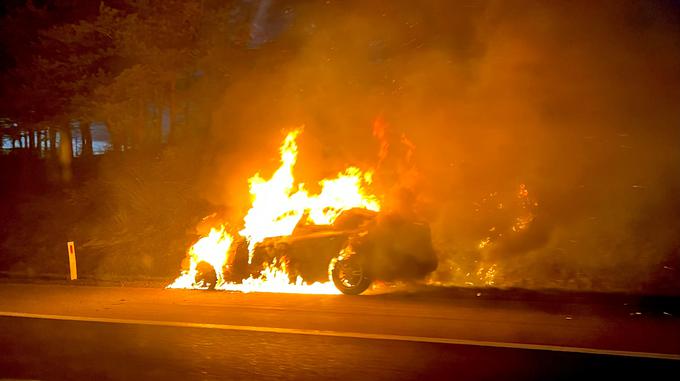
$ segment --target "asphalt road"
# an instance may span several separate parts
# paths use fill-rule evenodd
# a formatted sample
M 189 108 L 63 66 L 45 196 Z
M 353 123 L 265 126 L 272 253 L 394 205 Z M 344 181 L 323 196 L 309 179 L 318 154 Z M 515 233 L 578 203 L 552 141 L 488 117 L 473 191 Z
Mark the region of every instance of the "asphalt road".
M 180 379 L 275 380 L 301 379 L 388 380 L 443 379 L 572 379 L 599 376 L 610 380 L 616 377 L 671 380 L 680 376 L 680 319 L 673 313 L 623 300 L 595 300 L 560 297 L 513 297 L 465 292 L 373 295 L 355 297 L 339 296 L 260 294 L 153 289 L 21 284 L 0 284 L 0 379 Z

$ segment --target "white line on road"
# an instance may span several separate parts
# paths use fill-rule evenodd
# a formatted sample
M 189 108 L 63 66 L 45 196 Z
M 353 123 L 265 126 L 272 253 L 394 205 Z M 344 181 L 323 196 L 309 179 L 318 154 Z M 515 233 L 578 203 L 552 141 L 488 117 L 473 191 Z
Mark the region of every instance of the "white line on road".
M 680 361 L 680 354 L 671 354 L 600 349 L 549 345 L 483 341 L 460 339 L 383 334 L 318 330 L 251 326 L 205 323 L 130 319 L 40 314 L 17 312 L 0 311 L 0 317 L 9 317 L 84 322 L 140 325 L 189 328 L 196 328 L 283 334 L 336 337 L 362 339 L 412 342 L 459 345 L 515 349 L 535 350 L 574 353 L 645 358 L 672 360 Z

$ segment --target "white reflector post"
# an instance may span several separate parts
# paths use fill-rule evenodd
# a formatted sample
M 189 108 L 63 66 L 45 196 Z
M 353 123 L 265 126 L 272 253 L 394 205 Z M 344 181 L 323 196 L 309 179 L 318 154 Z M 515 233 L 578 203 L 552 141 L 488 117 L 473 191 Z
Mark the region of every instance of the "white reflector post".
M 70 280 L 76 280 L 77 278 L 76 260 L 74 242 L 70 240 L 67 244 L 68 250 L 69 263 L 70 271 Z

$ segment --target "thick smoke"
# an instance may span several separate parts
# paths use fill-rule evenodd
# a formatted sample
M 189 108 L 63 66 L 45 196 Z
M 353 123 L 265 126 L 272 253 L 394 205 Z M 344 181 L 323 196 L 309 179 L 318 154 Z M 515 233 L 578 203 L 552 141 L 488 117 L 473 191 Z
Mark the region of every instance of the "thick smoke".
M 298 177 L 312 189 L 317 180 L 336 174 L 349 164 L 376 169 L 376 188 L 395 209 L 409 205 L 409 211 L 430 222 L 441 265 L 431 280 L 451 284 L 572 288 L 593 290 L 676 291 L 680 288 L 680 111 L 680 19 L 677 6 L 669 2 L 476 2 L 267 2 L 267 10 L 258 9 L 256 32 L 269 38 L 254 45 L 248 66 L 235 67 L 222 102 L 213 119 L 212 135 L 223 153 L 206 172 L 206 195 L 215 203 L 224 204 L 237 222 L 248 206 L 247 178 L 256 172 L 270 173 L 277 165 L 277 148 L 285 129 L 305 125 L 299 143 Z M 384 126 L 384 134 L 375 133 L 376 124 Z

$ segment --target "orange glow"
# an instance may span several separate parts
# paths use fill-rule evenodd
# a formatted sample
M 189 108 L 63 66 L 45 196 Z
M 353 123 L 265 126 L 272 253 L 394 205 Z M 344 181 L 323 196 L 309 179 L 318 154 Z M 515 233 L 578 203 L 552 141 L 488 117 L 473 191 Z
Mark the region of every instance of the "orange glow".
M 291 293 L 316 294 L 339 294 L 340 292 L 330 280 L 324 283 L 316 282 L 312 284 L 305 283 L 303 279 L 298 276 L 294 282 L 291 282 L 287 270 L 285 261 L 277 263 L 276 259 L 270 264 L 265 264 L 258 277 L 250 277 L 244 280 L 240 283 L 225 283 L 217 288 L 221 290 L 234 291 L 238 291 L 246 293 L 252 292 Z
M 486 237 L 485 239 L 481 240 L 478 246 L 479 249 L 483 249 L 489 245 L 491 241 L 491 237 Z
M 512 227 L 512 231 L 519 232 L 525 230 L 533 221 L 535 217 L 532 211 L 532 208 L 538 206 L 538 203 L 532 200 L 529 196 L 529 192 L 525 184 L 520 184 L 519 189 L 517 193 L 517 197 L 519 200 L 524 213 L 523 215 L 517 217 Z
M 224 224 L 218 229 L 213 228 L 208 235 L 198 240 L 189 250 L 189 255 L 190 265 L 189 270 L 183 272 L 168 288 L 200 288 L 200 285 L 195 285 L 195 278 L 197 274 L 197 267 L 200 262 L 208 262 L 215 270 L 218 284 L 224 283 L 224 278 L 221 270 L 227 262 L 233 238 L 230 234 L 226 232 Z
M 254 250 L 257 244 L 268 238 L 290 235 L 306 214 L 305 224 L 325 225 L 332 224 L 343 211 L 355 208 L 362 208 L 374 211 L 380 211 L 380 203 L 377 197 L 369 193 L 365 188 L 372 183 L 372 172 L 353 167 L 349 167 L 332 179 L 320 180 L 321 192 L 317 195 L 310 195 L 302 183 L 296 183 L 293 172 L 297 159 L 298 151 L 296 139 L 302 130 L 297 129 L 287 134 L 280 148 L 280 166 L 269 179 L 265 179 L 258 173 L 249 179 L 252 206 L 244 218 L 243 227 L 238 234 L 247 240 L 249 253 L 248 263 L 252 262 Z M 190 267 L 168 287 L 173 288 L 201 288 L 195 281 L 198 263 L 205 261 L 217 269 L 217 289 L 247 292 L 275 292 L 292 293 L 335 294 L 340 293 L 331 282 L 308 284 L 301 278 L 291 281 L 288 274 L 285 261 L 265 263 L 263 269 L 257 277 L 250 277 L 238 283 L 225 283 L 222 271 L 232 253 L 231 246 L 234 240 L 223 228 L 211 230 L 209 235 L 200 239 L 189 250 Z
M 266 238 L 290 235 L 304 214 L 308 211 L 308 223 L 323 225 L 331 224 L 342 211 L 354 208 L 363 208 L 377 212 L 381 208 L 377 197 L 366 193 L 363 185 L 370 185 L 372 178 L 372 172 L 363 172 L 358 168 L 350 167 L 333 179 L 320 180 L 321 194 L 310 196 L 301 183 L 296 186 L 293 174 L 293 169 L 297 159 L 298 148 L 295 140 L 301 130 L 295 130 L 287 135 L 281 148 L 281 165 L 269 180 L 263 179 L 259 173 L 249 179 L 252 207 L 244 218 L 244 228 L 238 233 L 249 240 L 250 262 L 252 258 L 252 252 L 255 246 Z

